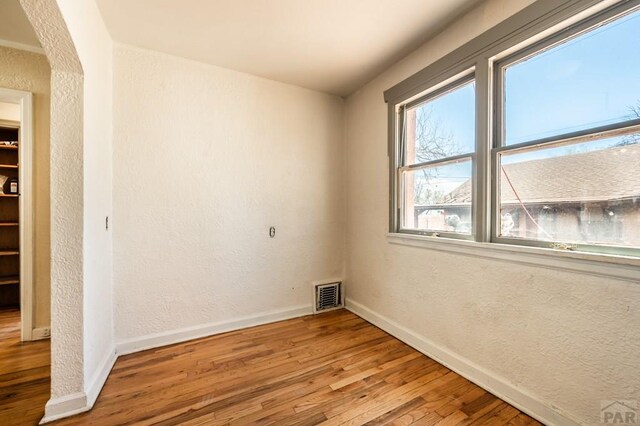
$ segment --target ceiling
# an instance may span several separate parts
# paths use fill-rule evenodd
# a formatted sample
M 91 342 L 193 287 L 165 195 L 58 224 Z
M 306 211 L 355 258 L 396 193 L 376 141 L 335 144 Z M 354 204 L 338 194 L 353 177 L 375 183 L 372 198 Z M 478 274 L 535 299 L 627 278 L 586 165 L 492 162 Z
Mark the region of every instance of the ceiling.
M 0 0 L 0 44 L 16 44 L 35 49 L 40 49 L 40 43 L 18 0 Z
M 291 84 L 342 96 L 350 94 L 390 65 L 413 50 L 449 22 L 479 1 L 477 0 L 191 0 L 96 0 L 111 35 L 116 41 L 163 52 Z

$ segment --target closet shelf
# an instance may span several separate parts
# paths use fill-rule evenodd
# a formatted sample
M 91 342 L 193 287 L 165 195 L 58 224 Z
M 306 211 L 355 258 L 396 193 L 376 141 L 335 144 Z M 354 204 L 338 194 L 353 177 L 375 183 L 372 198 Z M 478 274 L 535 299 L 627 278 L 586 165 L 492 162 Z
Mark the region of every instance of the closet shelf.
M 2 244 L 0 248 L 0 307 L 19 305 L 21 296 L 21 266 L 23 258 L 19 241 L 23 238 L 20 233 L 21 228 L 20 209 L 23 198 L 20 194 L 19 188 L 21 175 L 24 170 L 23 164 L 21 164 L 21 149 L 18 142 L 19 136 L 19 128 L 10 124 L 5 120 L 0 120 L 3 130 L 0 145 L 0 173 L 3 185 L 0 189 L 0 209 L 2 213 L 0 220 L 0 240 Z
M 12 276 L 4 276 L 0 277 L 0 285 L 19 284 L 19 277 L 18 275 L 14 275 Z

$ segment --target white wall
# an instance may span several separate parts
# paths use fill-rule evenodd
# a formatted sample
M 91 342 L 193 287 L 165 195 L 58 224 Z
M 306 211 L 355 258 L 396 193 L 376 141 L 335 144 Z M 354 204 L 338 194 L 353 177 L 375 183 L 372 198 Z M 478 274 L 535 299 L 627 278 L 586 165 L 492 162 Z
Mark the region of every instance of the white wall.
M 57 0 L 75 46 L 84 72 L 83 163 L 84 173 L 83 198 L 84 202 L 83 249 L 83 312 L 84 388 L 87 393 L 92 393 L 104 367 L 114 356 L 112 268 L 112 240 L 110 231 L 105 230 L 105 216 L 111 215 L 112 201 L 112 56 L 113 44 L 94 1 Z
M 343 102 L 340 98 L 162 54 L 119 45 L 115 49 L 114 78 L 114 265 L 116 334 L 118 341 L 134 341 L 150 334 L 161 333 L 304 307 L 311 310 L 310 282 L 343 275 L 345 212 L 343 124 Z M 276 238 L 269 239 L 268 227 L 276 226 Z
M 499 378 L 523 393 L 527 393 L 568 417 L 586 424 L 598 424 L 601 399 L 640 399 L 640 288 L 638 284 L 491 260 L 444 253 L 427 249 L 393 245 L 387 241 L 388 211 L 387 109 L 383 99 L 384 91 L 529 4 L 529 0 L 491 0 L 477 7 L 408 57 L 395 65 L 348 98 L 346 108 L 347 136 L 348 227 L 347 236 L 347 282 L 350 300 L 392 321 Z

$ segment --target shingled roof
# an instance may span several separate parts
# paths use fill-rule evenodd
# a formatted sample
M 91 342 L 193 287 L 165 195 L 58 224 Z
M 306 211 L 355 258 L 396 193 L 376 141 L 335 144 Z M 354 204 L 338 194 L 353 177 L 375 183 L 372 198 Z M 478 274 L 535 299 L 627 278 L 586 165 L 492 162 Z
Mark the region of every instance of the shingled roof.
M 505 177 L 505 172 L 524 204 L 590 202 L 620 200 L 640 197 L 640 144 L 615 147 L 591 152 L 521 162 L 505 165 L 501 178 L 501 203 L 506 204 L 517 204 L 518 199 Z M 471 202 L 471 181 L 466 181 L 448 195 L 443 204 L 462 204 Z

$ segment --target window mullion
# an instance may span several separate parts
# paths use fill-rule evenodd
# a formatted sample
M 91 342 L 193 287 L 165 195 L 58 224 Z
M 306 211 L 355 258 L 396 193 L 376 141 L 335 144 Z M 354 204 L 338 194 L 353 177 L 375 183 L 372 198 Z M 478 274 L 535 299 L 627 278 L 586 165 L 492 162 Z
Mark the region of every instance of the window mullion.
M 389 161 L 389 180 L 390 184 L 389 201 L 389 232 L 398 232 L 400 228 L 400 206 L 399 197 L 401 192 L 398 168 L 403 165 L 401 162 L 402 158 L 399 151 L 401 146 L 399 130 L 404 126 L 404 108 L 397 108 L 396 105 L 389 104 L 388 108 L 389 126 L 389 138 L 395 142 L 389 145 L 388 157 Z
M 505 145 L 504 114 L 504 76 L 501 66 L 491 61 L 491 69 L 489 74 L 489 78 L 491 87 L 489 95 L 491 108 L 487 111 L 490 115 L 488 119 L 491 130 L 487 145 L 488 147 L 488 170 L 490 194 L 488 195 L 486 200 L 488 204 L 489 214 L 488 236 L 487 237 L 489 242 L 496 242 L 499 235 L 501 221 L 499 204 L 500 188 L 500 170 L 498 160 L 498 150 Z
M 489 58 L 483 57 L 478 60 L 475 67 L 476 73 L 476 152 L 472 168 L 474 186 L 472 202 L 473 210 L 473 233 L 475 241 L 482 242 L 490 242 L 491 205 L 489 201 L 491 192 L 491 180 L 490 176 L 491 164 L 490 154 L 491 142 L 491 92 L 492 80 L 491 63 Z

